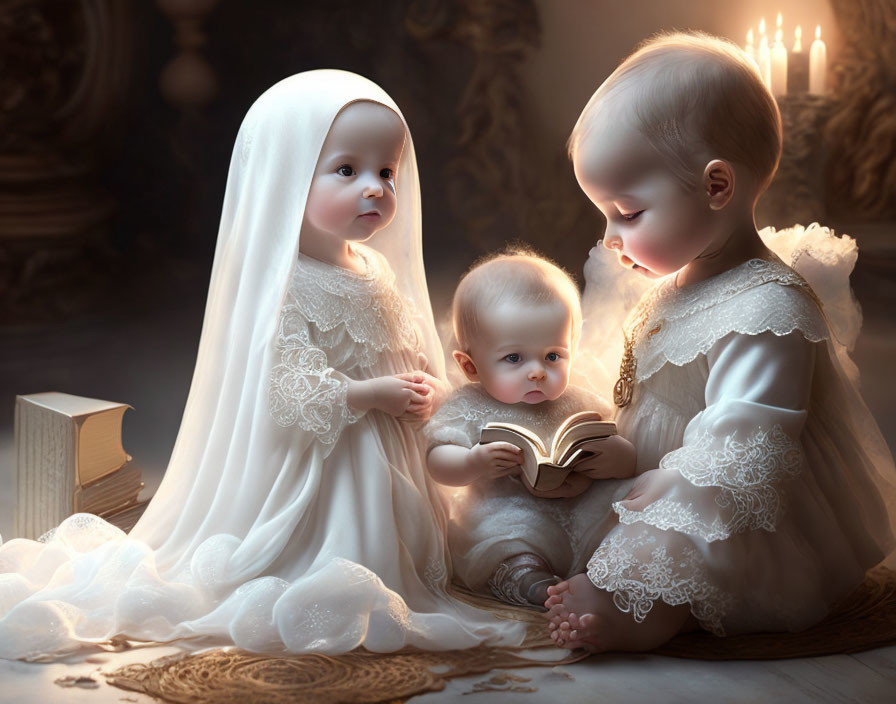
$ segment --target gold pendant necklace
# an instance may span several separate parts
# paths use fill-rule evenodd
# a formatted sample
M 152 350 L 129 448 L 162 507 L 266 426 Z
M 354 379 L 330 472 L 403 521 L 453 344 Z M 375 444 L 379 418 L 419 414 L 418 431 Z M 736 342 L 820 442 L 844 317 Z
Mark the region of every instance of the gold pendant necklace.
M 647 305 L 642 305 L 637 318 L 631 329 L 631 335 L 624 333 L 624 348 L 620 368 L 619 377 L 613 389 L 613 397 L 614 403 L 619 409 L 631 404 L 634 390 L 637 362 L 634 352 L 634 346 L 641 332 L 649 320 L 651 307 Z M 658 324 L 648 334 L 648 339 L 659 332 L 662 324 Z
M 632 400 L 634 384 L 634 376 L 636 368 L 636 362 L 633 351 L 634 343 L 634 338 L 626 334 L 624 336 L 624 349 L 620 367 L 620 374 L 619 378 L 614 386 L 613 395 L 614 404 L 620 408 L 627 406 Z

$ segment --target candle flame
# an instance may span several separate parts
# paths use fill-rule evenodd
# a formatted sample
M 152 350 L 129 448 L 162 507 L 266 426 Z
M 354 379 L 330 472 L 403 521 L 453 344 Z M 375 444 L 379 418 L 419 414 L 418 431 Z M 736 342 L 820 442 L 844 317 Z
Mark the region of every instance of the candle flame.
M 820 25 L 817 25 L 815 33 L 815 37 L 820 40 L 821 34 L 821 30 Z
M 759 31 L 760 35 L 765 35 L 766 29 L 765 20 L 763 17 L 760 21 L 759 26 Z M 820 27 L 819 30 L 820 32 Z
M 793 52 L 801 52 L 802 48 L 801 44 L 802 34 L 801 26 L 797 24 L 795 31 L 795 39 L 793 47 Z
M 748 45 L 752 45 L 754 42 L 754 38 L 753 29 L 751 28 L 747 31 L 746 40 Z
M 777 19 L 776 24 L 779 29 L 782 27 L 782 14 L 780 11 L 777 16 Z

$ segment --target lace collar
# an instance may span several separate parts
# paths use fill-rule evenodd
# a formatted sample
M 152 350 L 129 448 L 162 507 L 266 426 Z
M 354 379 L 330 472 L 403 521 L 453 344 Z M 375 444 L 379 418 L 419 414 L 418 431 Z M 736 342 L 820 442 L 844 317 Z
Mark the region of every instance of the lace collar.
M 814 295 L 803 277 L 779 259 L 767 259 L 753 258 L 719 274 L 686 286 L 679 287 L 675 283 L 675 277 L 668 277 L 655 287 L 650 295 L 650 303 L 656 316 L 660 315 L 667 320 L 682 318 L 713 307 L 747 290 L 769 283 L 800 287 L 814 299 Z
M 418 345 L 417 331 L 412 320 L 415 314 L 410 300 L 403 300 L 395 286 L 395 275 L 382 254 L 364 245 L 351 243 L 352 251 L 363 261 L 364 271 L 357 272 L 302 255 L 298 257 L 288 293 L 285 307 L 300 314 L 306 320 L 315 323 L 323 333 L 343 326 L 354 341 L 380 352 L 386 349 L 415 349 Z
M 817 297 L 802 277 L 780 260 L 751 259 L 718 275 L 684 287 L 676 287 L 672 280 L 666 279 L 645 295 L 626 322 L 627 338 L 633 343 L 623 360 L 621 379 L 644 381 L 668 362 L 681 366 L 706 353 L 719 339 L 732 332 L 754 335 L 770 331 L 780 336 L 799 330 L 813 343 L 830 337 Z

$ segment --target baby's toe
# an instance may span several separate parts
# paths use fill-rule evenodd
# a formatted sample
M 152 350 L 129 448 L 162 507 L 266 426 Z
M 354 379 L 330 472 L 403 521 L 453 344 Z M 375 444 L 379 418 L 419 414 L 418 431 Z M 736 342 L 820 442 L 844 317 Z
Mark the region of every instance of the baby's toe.
M 557 596 L 569 590 L 569 582 L 566 580 L 564 580 L 548 587 L 547 590 L 548 594 L 552 596 Z

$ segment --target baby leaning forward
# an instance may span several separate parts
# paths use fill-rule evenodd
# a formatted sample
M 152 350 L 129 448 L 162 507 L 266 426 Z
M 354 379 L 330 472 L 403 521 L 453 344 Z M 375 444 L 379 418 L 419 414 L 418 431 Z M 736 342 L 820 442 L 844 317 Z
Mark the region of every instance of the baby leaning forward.
M 489 592 L 509 604 L 542 606 L 547 596 L 546 588 L 560 577 L 580 571 L 616 519 L 609 506 L 626 495 L 636 465 L 633 445 L 617 436 L 603 440 L 600 452 L 577 464 L 561 487 L 549 492 L 534 490 L 520 473 L 520 450 L 507 442 L 479 443 L 480 431 L 491 421 L 509 422 L 529 428 L 548 445 L 555 430 L 568 416 L 584 410 L 606 413 L 607 403 L 587 390 L 569 386 L 570 370 L 582 322 L 578 290 L 571 278 L 554 264 L 528 251 L 512 251 L 492 257 L 474 267 L 459 283 L 452 306 L 453 327 L 459 348 L 453 356 L 470 383 L 450 396 L 426 426 L 429 472 L 437 482 L 456 489 L 448 492 L 450 515 L 448 538 L 456 581 L 474 592 Z

